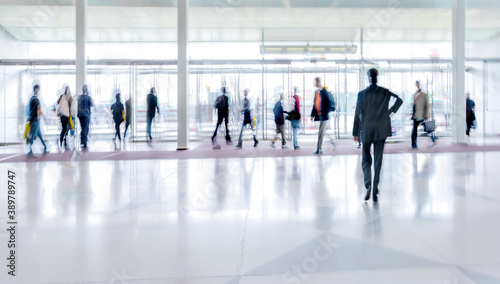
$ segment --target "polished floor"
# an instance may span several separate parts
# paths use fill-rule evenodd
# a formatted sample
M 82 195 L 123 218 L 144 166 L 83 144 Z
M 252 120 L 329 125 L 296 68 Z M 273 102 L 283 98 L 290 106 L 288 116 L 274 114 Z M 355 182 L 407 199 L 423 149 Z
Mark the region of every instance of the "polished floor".
M 499 152 L 431 153 L 412 152 L 385 155 L 378 203 L 364 202 L 360 155 L 335 155 L 295 157 L 262 157 L 215 159 L 69 161 L 58 162 L 0 163 L 0 257 L 5 264 L 7 256 L 7 170 L 15 171 L 17 178 L 17 265 L 15 277 L 9 276 L 5 265 L 0 269 L 0 283 L 239 283 L 500 283 L 500 175 L 498 170 Z

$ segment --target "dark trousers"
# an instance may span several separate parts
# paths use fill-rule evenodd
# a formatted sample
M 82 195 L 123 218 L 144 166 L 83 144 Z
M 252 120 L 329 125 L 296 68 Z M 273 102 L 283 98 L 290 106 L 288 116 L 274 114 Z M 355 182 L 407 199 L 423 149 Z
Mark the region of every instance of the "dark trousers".
M 223 121 L 225 122 L 226 132 L 226 136 L 225 136 L 227 141 L 230 141 L 231 139 L 229 132 L 230 133 L 228 126 L 228 115 L 218 116 L 218 120 L 217 123 L 216 128 L 212 137 L 212 141 L 213 140 L 216 138 L 218 129 L 222 125 Z
M 412 148 L 417 148 L 417 142 L 418 126 L 424 122 L 424 121 L 417 120 L 413 120 L 413 127 L 411 141 L 412 139 Z M 435 141 L 435 137 L 434 134 L 431 134 L 430 137 L 433 143 Z
M 67 147 L 67 143 L 66 138 L 68 130 L 69 119 L 70 118 L 62 115 L 61 114 L 60 118 L 62 129 L 60 135 L 60 143 L 62 147 L 62 145 L 64 140 L 64 144 L 66 148 Z
M 255 133 L 252 122 L 253 121 L 249 120 L 243 122 L 239 137 L 238 142 L 238 146 L 242 146 L 242 140 L 243 132 L 246 126 L 246 125 L 250 125 L 253 135 L 254 142 L 256 143 L 259 141 L 256 138 Z
M 470 135 L 470 130 L 473 124 L 475 119 L 474 116 L 475 115 L 467 115 L 466 122 L 467 124 L 466 135 Z
M 114 139 L 116 139 L 117 135 L 118 137 L 121 142 L 120 127 L 122 121 L 115 121 L 115 134 Z
M 130 121 L 126 120 L 125 129 L 123 137 L 125 140 L 127 132 L 127 131 L 130 125 Z
M 81 127 L 81 145 L 84 145 L 82 146 L 87 147 L 88 135 L 89 131 L 90 117 L 82 116 L 80 116 L 79 119 Z
M 152 140 L 151 129 L 152 125 L 152 121 L 154 117 L 147 117 L 147 129 L 148 141 L 151 142 Z
M 371 175 L 372 157 L 370 152 L 372 143 L 374 146 L 374 167 L 375 173 L 373 181 L 373 187 L 374 193 L 378 193 L 378 186 L 380 178 L 380 173 L 382 165 L 383 154 L 385 143 L 385 139 L 380 141 L 364 142 L 362 144 L 362 167 L 364 174 L 364 185 L 367 190 L 372 184 L 371 179 Z

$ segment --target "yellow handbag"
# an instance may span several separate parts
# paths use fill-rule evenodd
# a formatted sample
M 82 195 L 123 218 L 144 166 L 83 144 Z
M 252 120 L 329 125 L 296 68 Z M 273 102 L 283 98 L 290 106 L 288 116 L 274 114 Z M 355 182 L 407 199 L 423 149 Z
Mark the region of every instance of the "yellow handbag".
M 71 130 L 74 130 L 74 124 L 72 116 L 70 114 L 69 121 L 69 125 Z
M 27 139 L 29 134 L 30 128 L 30 121 L 28 120 L 26 125 L 25 127 L 24 138 Z
M 126 111 L 122 110 L 123 121 L 125 121 L 126 120 L 125 116 L 125 112 Z

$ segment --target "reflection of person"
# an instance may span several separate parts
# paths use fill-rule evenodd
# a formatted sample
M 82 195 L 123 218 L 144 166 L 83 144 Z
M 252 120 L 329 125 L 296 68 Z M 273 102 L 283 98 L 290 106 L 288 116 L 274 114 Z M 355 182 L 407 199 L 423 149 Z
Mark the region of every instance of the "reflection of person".
M 40 88 L 39 84 L 33 87 L 33 95 L 30 100 L 29 105 L 29 116 L 28 118 L 30 122 L 30 150 L 28 154 L 29 157 L 34 157 L 33 150 L 33 144 L 35 137 L 39 137 L 41 142 L 44 147 L 44 155 L 48 153 L 46 145 L 42 137 L 41 132 L 39 125 L 39 121 L 38 116 L 42 114 L 40 100 L 38 99 L 38 95 Z
M 121 124 L 124 120 L 123 113 L 124 115 L 124 106 L 121 101 L 120 97 L 121 97 L 120 93 L 116 93 L 116 101 L 113 105 L 112 103 L 111 109 L 115 126 L 115 135 L 113 139 L 116 141 L 116 137 L 118 137 L 120 143 L 121 143 L 120 126 Z
M 214 106 L 217 110 L 218 119 L 217 122 L 216 128 L 213 134 L 212 139 L 212 143 L 215 144 L 216 142 L 217 131 L 224 121 L 225 122 L 226 132 L 226 141 L 228 144 L 231 140 L 230 133 L 228 126 L 229 114 L 229 99 L 227 95 L 226 94 L 226 88 L 222 86 L 221 90 L 222 94 L 216 99 Z
M 422 91 L 420 87 L 420 82 L 416 80 L 416 84 L 417 90 L 413 97 L 413 114 L 412 118 L 413 122 L 413 127 L 411 141 L 412 139 L 412 148 L 417 150 L 417 134 L 418 126 L 426 120 L 428 119 L 429 109 L 429 101 L 428 94 Z M 430 135 L 432 142 L 434 142 L 434 135 Z
M 63 142 L 66 149 L 68 148 L 67 143 L 67 136 L 69 120 L 71 113 L 73 98 L 72 100 L 71 92 L 69 86 L 66 86 L 63 95 L 62 93 L 57 102 L 58 108 L 58 115 L 60 118 L 62 129 L 60 135 L 60 139 L 59 143 L 62 148 Z
M 326 88 L 321 85 L 321 80 L 318 76 L 314 80 L 314 86 L 317 88 L 315 92 L 314 101 L 312 110 L 311 114 L 311 118 L 315 121 L 320 121 L 318 136 L 317 151 L 313 154 L 322 154 L 322 146 L 327 124 L 329 120 L 330 102 Z
M 300 111 L 300 100 L 298 95 L 297 94 L 297 88 L 295 88 L 293 97 L 294 101 L 294 107 L 292 111 L 288 112 L 288 114 L 287 119 L 290 120 L 292 128 L 293 136 L 292 140 L 293 140 L 294 149 L 297 150 L 301 148 L 298 146 L 297 135 L 298 128 L 300 128 L 300 120 L 301 116 Z
M 245 90 L 244 93 L 243 109 L 240 111 L 244 113 L 244 118 L 242 126 L 239 137 L 238 143 L 236 147 L 238 148 L 242 148 L 242 137 L 244 129 L 247 124 L 251 127 L 253 135 L 254 143 L 254 147 L 257 147 L 259 141 L 257 140 L 252 122 L 250 107 L 250 102 L 247 97 L 248 95 L 248 90 Z
M 82 90 L 82 94 L 78 100 L 78 117 L 80 122 L 81 128 L 81 144 L 84 150 L 87 150 L 87 144 L 89 128 L 91 115 L 91 109 L 94 105 L 92 98 L 88 95 L 88 89 L 87 85 L 83 85 Z
M 158 104 L 158 100 L 156 94 L 155 87 L 151 88 L 150 92 L 147 97 L 147 127 L 148 143 L 152 143 L 151 127 L 153 118 L 155 117 L 155 112 L 160 113 Z
M 476 119 L 475 114 L 475 103 L 474 101 L 470 99 L 470 94 L 471 93 L 467 92 L 466 105 L 466 121 L 467 125 L 466 134 L 468 137 L 470 134 L 470 130 L 473 124 Z
M 125 103 L 125 130 L 123 136 L 125 142 L 125 140 L 127 132 L 128 129 L 131 124 L 132 116 L 132 102 L 130 96 L 129 98 Z
M 285 125 L 284 113 L 282 103 L 283 98 L 283 94 L 280 94 L 280 98 L 278 102 L 275 105 L 273 110 L 275 118 L 276 128 L 276 133 L 274 137 L 271 141 L 271 145 L 274 149 L 274 144 L 277 139 L 279 134 L 281 134 L 282 138 L 282 148 L 286 148 L 285 131 Z
M 390 115 L 397 112 L 403 103 L 403 100 L 388 90 L 377 85 L 378 71 L 372 67 L 368 72 L 371 84 L 369 87 L 359 93 L 357 99 L 353 130 L 353 135 L 356 142 L 358 141 L 358 137 L 361 136 L 362 142 L 362 166 L 364 174 L 364 184 L 367 191 L 364 199 L 369 201 L 372 187 L 371 174 L 372 157 L 370 151 L 372 143 L 374 146 L 374 167 L 375 173 L 373 183 L 373 201 L 378 202 L 378 185 L 380 177 L 384 147 L 386 138 L 392 136 Z M 392 97 L 397 99 L 393 106 L 389 108 L 389 102 Z

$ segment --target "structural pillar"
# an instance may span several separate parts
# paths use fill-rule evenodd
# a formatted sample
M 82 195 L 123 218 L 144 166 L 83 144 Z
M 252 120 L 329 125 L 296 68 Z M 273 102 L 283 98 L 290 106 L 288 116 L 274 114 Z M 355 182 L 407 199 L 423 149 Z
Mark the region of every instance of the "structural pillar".
M 76 87 L 75 94 L 81 94 L 82 85 L 87 83 L 87 70 L 86 47 L 86 18 L 87 0 L 75 0 L 76 10 Z
M 189 147 L 189 81 L 188 83 L 189 75 L 189 60 L 187 52 L 188 48 L 188 16 L 189 0 L 179 0 L 178 3 L 178 112 L 178 143 L 177 150 L 187 150 Z
M 453 80 L 452 87 L 452 143 L 465 144 L 466 142 L 466 107 L 465 84 L 465 37 L 466 31 L 465 27 L 466 21 L 466 0 L 453 0 L 453 57 L 452 76 Z

